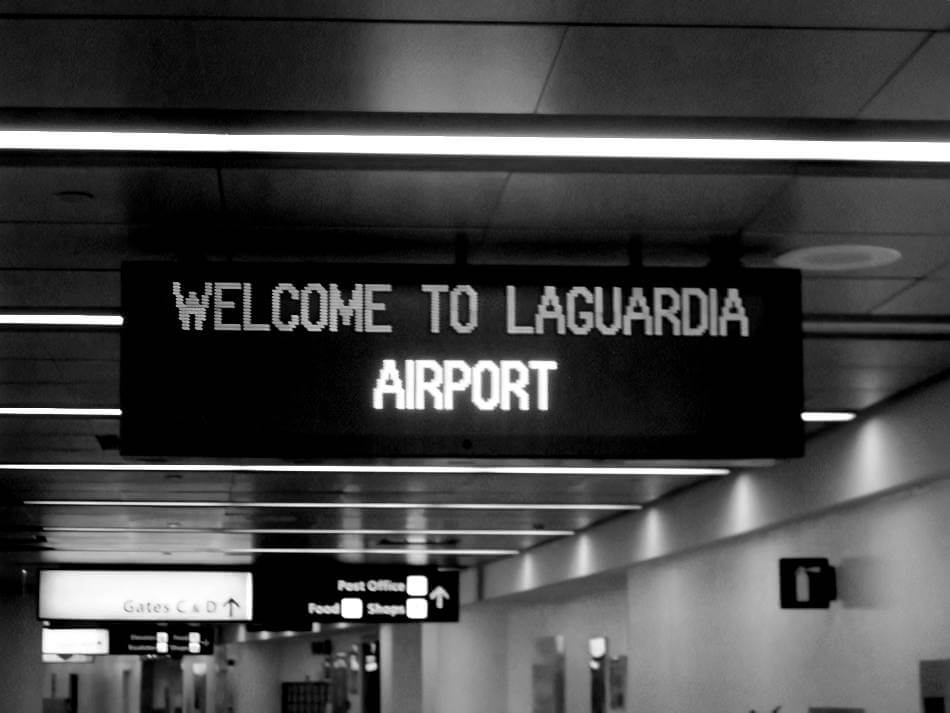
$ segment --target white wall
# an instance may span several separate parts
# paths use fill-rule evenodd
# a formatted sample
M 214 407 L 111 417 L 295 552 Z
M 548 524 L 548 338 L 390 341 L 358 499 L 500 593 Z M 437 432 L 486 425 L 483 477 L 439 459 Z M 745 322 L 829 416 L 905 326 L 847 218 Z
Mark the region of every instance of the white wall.
M 436 623 L 423 625 L 422 649 L 423 661 L 423 713 L 503 713 L 508 709 L 507 692 L 507 629 L 508 625 L 507 608 L 489 605 L 473 605 L 463 609 L 458 623 Z
M 323 681 L 323 656 L 312 654 L 311 641 L 332 639 L 334 652 L 348 652 L 353 645 L 360 645 L 365 632 L 341 630 L 312 635 L 287 637 L 277 634 L 266 640 L 226 644 L 218 657 L 219 665 L 229 659 L 234 661 L 234 666 L 227 666 L 227 673 L 217 679 L 217 698 L 231 702 L 234 713 L 280 713 L 282 682 Z M 361 711 L 361 689 L 349 696 L 353 713 Z
M 41 627 L 36 618 L 36 600 L 31 596 L 0 593 L 0 710 L 21 713 L 40 713 L 42 708 L 43 666 L 41 662 Z
M 950 658 L 950 481 L 944 480 L 913 491 L 908 491 L 801 523 L 636 568 L 629 571 L 630 675 L 628 697 L 630 713 L 685 713 L 769 711 L 781 704 L 783 713 L 805 713 L 809 706 L 865 708 L 870 713 L 920 713 L 919 660 Z M 824 556 L 839 567 L 840 599 L 828 610 L 780 610 L 778 602 L 778 558 Z
M 613 518 L 574 537 L 565 538 L 531 549 L 523 555 L 501 559 L 480 568 L 481 588 L 486 600 L 529 591 L 627 567 L 666 556 L 671 556 L 728 538 L 743 536 L 821 513 L 895 490 L 922 485 L 939 478 L 950 477 L 950 440 L 947 425 L 950 421 L 950 377 L 922 391 L 915 392 L 852 423 L 837 427 L 808 441 L 804 458 L 786 461 L 770 468 L 750 469 L 720 480 L 714 479 L 627 516 Z
M 130 712 L 138 713 L 139 709 L 141 672 L 141 660 L 135 656 L 97 656 L 92 663 L 84 664 L 56 663 L 43 665 L 42 696 L 52 697 L 52 676 L 56 676 L 56 698 L 66 698 L 69 694 L 69 681 L 71 673 L 78 676 L 78 713 L 127 713 L 123 708 L 122 674 L 123 670 L 130 670 L 129 689 Z
M 535 638 L 562 634 L 565 638 L 565 709 L 567 713 L 582 713 L 590 710 L 590 676 L 588 642 L 590 638 L 604 636 L 608 638 L 608 656 L 628 654 L 628 623 L 626 590 L 622 587 L 608 590 L 595 589 L 584 595 L 570 600 L 514 605 L 508 613 L 508 700 L 507 711 L 527 713 L 532 710 L 532 668 Z M 665 708 L 656 708 L 657 712 L 667 713 Z

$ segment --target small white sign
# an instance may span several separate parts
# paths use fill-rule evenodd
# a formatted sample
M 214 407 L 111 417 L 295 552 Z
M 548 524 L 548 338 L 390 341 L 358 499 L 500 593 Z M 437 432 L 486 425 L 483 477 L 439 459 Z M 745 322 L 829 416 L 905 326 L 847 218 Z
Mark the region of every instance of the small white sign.
M 428 618 L 428 603 L 426 599 L 422 598 L 410 598 L 406 600 L 406 612 L 407 618 L 420 620 Z
M 408 596 L 413 597 L 426 596 L 428 593 L 428 577 L 424 575 L 408 575 L 406 579 L 406 592 Z
M 363 601 L 358 598 L 343 598 L 341 601 L 341 616 L 345 619 L 361 619 L 363 616 Z
M 186 571 L 53 570 L 41 570 L 39 582 L 39 618 L 51 620 L 143 621 L 250 621 L 253 615 L 252 598 L 252 575 L 248 572 Z
M 79 654 L 100 655 L 109 653 L 109 631 L 105 629 L 79 628 L 71 629 L 61 629 L 43 628 L 42 633 L 42 654 L 70 655 Z

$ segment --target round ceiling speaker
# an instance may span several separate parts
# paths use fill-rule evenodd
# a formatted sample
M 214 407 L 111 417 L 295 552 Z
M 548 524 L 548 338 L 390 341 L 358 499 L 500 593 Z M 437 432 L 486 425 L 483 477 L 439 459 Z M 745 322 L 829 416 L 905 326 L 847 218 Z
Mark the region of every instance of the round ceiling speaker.
M 842 244 L 810 247 L 790 251 L 775 258 L 774 262 L 779 266 L 807 271 L 850 271 L 871 269 L 894 263 L 901 259 L 902 255 L 898 250 L 879 246 L 852 244 Z

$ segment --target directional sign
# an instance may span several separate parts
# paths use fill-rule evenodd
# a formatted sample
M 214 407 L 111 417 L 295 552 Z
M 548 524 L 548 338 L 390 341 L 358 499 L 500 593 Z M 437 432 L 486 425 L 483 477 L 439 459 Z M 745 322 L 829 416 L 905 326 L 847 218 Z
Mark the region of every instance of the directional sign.
M 211 625 L 187 625 L 179 624 L 150 626 L 139 624 L 133 625 L 114 625 L 109 627 L 110 635 L 109 654 L 155 655 L 201 655 L 212 654 L 214 650 L 214 635 Z
M 252 578 L 249 572 L 206 571 L 72 570 L 41 570 L 39 582 L 39 619 L 59 621 L 148 621 L 163 622 L 174 621 L 197 622 L 201 621 L 232 622 L 249 621 L 252 616 Z
M 459 609 L 458 571 L 444 571 L 434 568 L 381 566 L 351 567 L 339 566 L 308 570 L 302 577 L 296 567 L 266 573 L 258 571 L 255 576 L 256 625 L 272 628 L 304 628 L 311 622 L 366 622 L 377 623 L 457 621 Z
M 42 628 L 42 654 L 69 655 L 80 654 L 97 655 L 110 653 L 110 632 L 104 628 Z

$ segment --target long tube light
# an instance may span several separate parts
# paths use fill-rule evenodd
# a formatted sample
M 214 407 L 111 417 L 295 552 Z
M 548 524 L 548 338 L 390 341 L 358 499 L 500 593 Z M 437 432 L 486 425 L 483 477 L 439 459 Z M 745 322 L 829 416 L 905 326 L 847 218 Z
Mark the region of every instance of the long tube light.
M 377 156 L 442 156 L 465 157 L 748 160 L 925 163 L 950 163 L 950 142 L 934 140 L 902 140 L 668 137 L 658 136 L 624 137 L 505 135 L 430 135 L 363 133 L 293 133 L 279 134 L 188 132 L 82 131 L 3 130 L 0 134 L 0 150 L 138 152 L 171 152 L 223 154 L 238 153 Z
M 121 409 L 115 408 L 83 408 L 61 407 L 0 407 L 0 416 L 71 416 L 94 417 L 121 417 Z
M 10 313 L 2 313 L 0 317 L 0 326 L 60 326 L 83 327 L 122 327 L 123 319 L 122 315 L 108 314 L 93 315 L 84 314 L 36 313 L 32 314 Z
M 593 510 L 618 511 L 640 510 L 642 506 L 638 504 L 533 503 L 421 503 L 371 502 L 254 502 L 165 500 L 23 500 L 25 506 L 77 507 L 112 507 L 179 508 L 202 509 L 206 508 L 243 509 L 332 509 L 416 510 L 420 509 L 443 510 L 550 510 L 588 511 Z
M 574 530 L 528 529 L 489 529 L 485 530 L 463 529 L 335 529 L 313 528 L 254 528 L 234 529 L 167 527 L 90 527 L 44 526 L 41 531 L 49 533 L 90 534 L 116 534 L 121 533 L 144 534 L 209 534 L 232 535 L 348 535 L 371 536 L 396 535 L 409 537 L 418 536 L 498 536 L 543 537 L 568 536 L 575 534 Z
M 856 413 L 848 411 L 816 411 L 812 412 L 803 412 L 801 416 L 803 422 L 816 423 L 824 423 L 847 422 L 856 419 Z
M 298 464 L 255 465 L 241 464 L 172 464 L 138 463 L 118 464 L 28 463 L 20 464 L 0 463 L 0 471 L 70 471 L 93 472 L 99 471 L 138 472 L 199 472 L 310 473 L 368 473 L 391 474 L 446 474 L 551 475 L 696 476 L 718 476 L 729 474 L 729 468 L 684 467 L 572 466 L 450 466 L 428 465 Z

